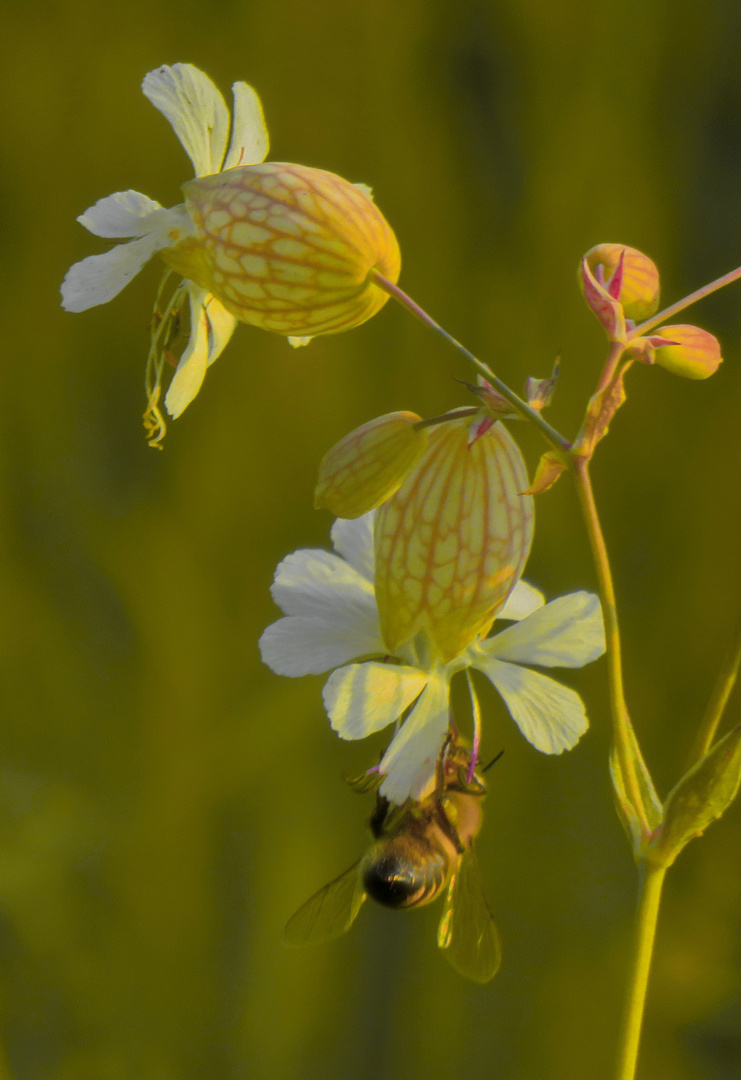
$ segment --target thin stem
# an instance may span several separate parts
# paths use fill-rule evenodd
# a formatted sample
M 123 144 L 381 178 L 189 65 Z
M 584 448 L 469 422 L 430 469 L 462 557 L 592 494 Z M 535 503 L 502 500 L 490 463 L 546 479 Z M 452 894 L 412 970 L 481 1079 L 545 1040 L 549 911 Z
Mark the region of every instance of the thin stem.
M 641 336 L 692 304 L 709 295 L 730 283 L 741 278 L 741 266 L 702 287 L 661 311 L 630 331 L 627 336 L 628 340 Z
M 602 390 L 609 384 L 614 374 L 625 348 L 624 345 L 618 342 L 612 342 L 610 345 L 609 353 L 598 384 L 595 393 L 597 393 Z
M 715 738 L 716 732 L 731 693 L 736 682 L 741 664 L 741 620 L 739 620 L 712 692 L 694 744 L 689 763 L 690 767 L 702 758 L 709 750 Z
M 618 1062 L 614 1080 L 634 1080 L 650 969 L 662 889 L 666 868 L 644 863 L 641 866 L 642 880 L 636 920 L 628 990 L 620 1033 Z
M 454 338 L 406 294 L 397 286 L 373 269 L 369 275 L 377 286 L 394 298 L 428 327 L 442 337 L 466 358 L 513 407 L 521 417 L 533 423 L 550 446 L 561 455 L 568 451 L 570 445 L 567 440 L 541 417 L 541 415 L 516 394 L 492 372 L 490 368 Z
M 575 458 L 573 470 L 584 521 L 597 573 L 605 626 L 611 711 L 615 747 L 626 787 L 636 810 L 646 821 L 646 809 L 635 769 L 628 733 L 631 725 L 624 693 L 620 636 L 614 587 L 607 550 L 597 510 L 586 460 Z

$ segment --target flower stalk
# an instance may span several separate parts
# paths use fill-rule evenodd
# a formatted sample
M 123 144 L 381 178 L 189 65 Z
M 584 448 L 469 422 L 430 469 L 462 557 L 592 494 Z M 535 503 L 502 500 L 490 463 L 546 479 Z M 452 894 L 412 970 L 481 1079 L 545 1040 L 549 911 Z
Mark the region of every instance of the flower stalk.
M 508 401 L 522 418 L 530 421 L 539 431 L 551 448 L 558 454 L 567 453 L 570 445 L 562 435 L 542 418 L 538 412 L 529 405 L 492 372 L 488 365 L 481 361 L 451 335 L 395 284 L 385 278 L 374 269 L 370 275 L 373 281 L 427 326 L 444 339 L 466 358 L 484 377 L 498 393 Z
M 600 522 L 589 473 L 589 462 L 585 459 L 575 458 L 572 470 L 586 530 L 597 574 L 605 624 L 606 650 L 608 666 L 609 691 L 615 750 L 633 806 L 648 829 L 648 815 L 635 767 L 635 760 L 631 745 L 632 727 L 625 698 L 620 634 L 614 586 L 607 549 Z
M 618 1059 L 615 1080 L 633 1080 L 635 1074 L 648 984 L 663 884 L 667 868 L 644 862 L 641 866 L 641 887 L 636 916 L 635 931 L 627 993 L 620 1031 Z
M 628 340 L 643 336 L 651 330 L 675 315 L 698 301 L 741 278 L 741 265 L 733 270 L 691 293 L 653 316 L 631 330 L 627 334 Z

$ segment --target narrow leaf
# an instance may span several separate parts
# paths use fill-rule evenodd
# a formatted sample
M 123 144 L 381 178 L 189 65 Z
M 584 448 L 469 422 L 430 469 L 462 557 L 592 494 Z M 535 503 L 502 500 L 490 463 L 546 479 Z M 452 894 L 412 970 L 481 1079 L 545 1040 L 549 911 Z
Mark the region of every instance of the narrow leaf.
M 557 481 L 566 467 L 559 457 L 552 451 L 547 451 L 540 458 L 532 484 L 525 494 L 538 495 L 550 489 Z
M 626 400 L 624 384 L 625 365 L 605 388 L 597 393 L 590 399 L 581 431 L 573 447 L 573 453 L 586 457 L 591 456 L 595 446 L 607 433 L 614 415 Z
M 716 819 L 724 813 L 735 797 L 741 784 L 741 724 L 713 746 L 709 752 L 685 774 L 666 799 L 663 827 L 651 845 L 652 857 L 662 865 L 671 865 L 679 853 L 693 837 L 698 836 Z

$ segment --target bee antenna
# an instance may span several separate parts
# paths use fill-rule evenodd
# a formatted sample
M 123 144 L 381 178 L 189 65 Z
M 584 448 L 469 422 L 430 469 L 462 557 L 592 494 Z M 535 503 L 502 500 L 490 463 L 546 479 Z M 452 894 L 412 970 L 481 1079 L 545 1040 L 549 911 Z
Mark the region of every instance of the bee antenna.
M 484 773 L 487 771 L 502 757 L 504 753 L 504 748 L 480 771 Z

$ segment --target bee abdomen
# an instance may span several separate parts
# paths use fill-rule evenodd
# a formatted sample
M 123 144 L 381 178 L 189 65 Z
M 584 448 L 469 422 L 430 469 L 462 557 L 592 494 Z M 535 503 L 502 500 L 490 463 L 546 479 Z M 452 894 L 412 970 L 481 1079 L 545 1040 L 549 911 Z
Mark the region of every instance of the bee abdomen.
M 405 908 L 420 905 L 433 900 L 441 890 L 446 880 L 446 869 L 441 860 L 435 859 L 425 863 L 416 864 L 403 855 L 389 852 L 371 861 L 364 872 L 363 883 L 367 894 L 379 903 L 390 908 Z

